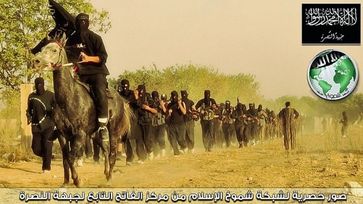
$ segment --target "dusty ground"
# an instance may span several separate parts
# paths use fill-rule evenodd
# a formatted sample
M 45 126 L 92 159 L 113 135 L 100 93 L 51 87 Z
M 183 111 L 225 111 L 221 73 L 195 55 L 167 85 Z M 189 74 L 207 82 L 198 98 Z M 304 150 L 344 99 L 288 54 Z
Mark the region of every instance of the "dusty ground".
M 234 147 L 227 149 L 216 149 L 212 152 L 207 153 L 200 149 L 193 154 L 187 154 L 176 157 L 170 155 L 164 158 L 148 161 L 143 164 L 137 164 L 126 167 L 124 158 L 118 161 L 114 172 L 114 176 L 111 184 L 107 185 L 103 173 L 103 164 L 96 164 L 90 160 L 86 160 L 83 167 L 78 167 L 83 187 L 206 187 L 275 187 L 279 188 L 302 187 L 311 187 L 342 188 L 347 181 L 356 181 L 363 185 L 363 156 L 360 135 L 360 131 L 357 131 L 354 137 L 344 138 L 337 136 L 331 137 L 336 134 L 322 134 L 299 136 L 298 150 L 288 156 L 282 147 L 282 139 L 267 141 L 262 144 L 241 149 Z M 29 162 L 7 163 L 0 164 L 0 184 L 4 187 L 59 187 L 63 181 L 63 170 L 61 160 L 57 159 L 52 162 L 52 171 L 48 174 L 40 174 L 41 165 L 40 160 L 34 160 Z

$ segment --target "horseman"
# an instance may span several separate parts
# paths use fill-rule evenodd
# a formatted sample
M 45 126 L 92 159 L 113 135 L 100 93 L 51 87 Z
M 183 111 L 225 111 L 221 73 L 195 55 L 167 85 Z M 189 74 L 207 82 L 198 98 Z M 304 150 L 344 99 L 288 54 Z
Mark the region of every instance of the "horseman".
M 76 32 L 70 36 L 66 44 L 67 50 L 67 55 L 70 61 L 77 65 L 78 74 L 81 81 L 89 85 L 94 96 L 93 98 L 95 103 L 98 122 L 98 137 L 103 141 L 107 141 L 109 137 L 107 126 L 108 120 L 108 101 L 106 93 L 107 83 L 106 76 L 110 74 L 105 64 L 108 56 L 101 37 L 89 29 L 89 15 L 81 13 L 76 17 L 75 23 L 76 27 Z
M 66 35 L 58 36 L 48 39 L 48 42 L 34 58 L 33 63 L 34 67 L 40 70 L 45 67 L 52 65 L 53 73 L 53 80 L 56 105 L 54 111 L 54 117 L 57 129 L 59 130 L 59 141 L 63 155 L 64 179 L 64 184 L 69 183 L 70 176 L 69 171 L 71 171 L 73 182 L 78 188 L 80 185 L 80 179 L 75 166 L 75 160 L 80 156 L 86 137 L 97 132 L 97 139 L 103 151 L 105 160 L 104 173 L 107 180 L 111 180 L 113 169 L 116 163 L 117 145 L 122 136 L 129 132 L 130 128 L 130 119 L 131 115 L 129 107 L 113 88 L 109 93 L 112 97 L 109 101 L 106 96 L 106 88 L 107 84 L 106 77 L 109 74 L 105 64 L 107 56 L 101 37 L 94 33 L 88 29 L 89 22 L 89 18 L 87 14 L 81 14 L 76 17 L 75 23 L 77 29 L 66 39 Z M 74 65 L 78 63 L 79 75 L 81 80 L 91 85 L 91 94 L 85 87 L 75 80 L 69 68 L 69 58 Z M 55 8 L 54 13 L 59 14 L 58 18 L 55 18 L 56 22 L 63 16 Z M 108 116 L 108 108 L 112 109 L 112 115 Z

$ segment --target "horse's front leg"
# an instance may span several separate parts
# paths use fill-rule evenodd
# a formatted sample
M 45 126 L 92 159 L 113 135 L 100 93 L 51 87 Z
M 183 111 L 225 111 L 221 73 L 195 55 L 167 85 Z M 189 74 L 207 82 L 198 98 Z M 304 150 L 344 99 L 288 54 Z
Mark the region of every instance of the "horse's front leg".
M 69 164 L 74 185 L 75 185 L 78 187 L 80 187 L 80 181 L 75 165 L 75 161 L 82 156 L 82 147 L 84 143 L 85 138 L 85 134 L 79 134 L 73 136 L 70 144 L 71 145 L 71 149 L 69 157 Z
M 110 136 L 110 155 L 109 153 L 110 165 L 109 174 L 106 178 L 108 181 L 112 179 L 112 172 L 116 162 L 117 152 L 117 147 L 120 141 L 120 137 L 119 136 L 120 134 L 115 133 L 111 133 Z
M 98 136 L 101 148 L 102 148 L 105 160 L 104 165 L 104 173 L 106 177 L 107 181 L 109 179 L 110 173 L 110 163 L 109 159 L 110 151 L 110 134 L 102 134 L 99 132 L 98 131 Z
M 69 183 L 69 179 L 70 175 L 69 172 L 70 168 L 69 163 L 69 143 L 63 135 L 59 135 L 58 139 L 62 153 L 63 166 L 64 170 L 64 181 L 63 185 L 65 185 Z

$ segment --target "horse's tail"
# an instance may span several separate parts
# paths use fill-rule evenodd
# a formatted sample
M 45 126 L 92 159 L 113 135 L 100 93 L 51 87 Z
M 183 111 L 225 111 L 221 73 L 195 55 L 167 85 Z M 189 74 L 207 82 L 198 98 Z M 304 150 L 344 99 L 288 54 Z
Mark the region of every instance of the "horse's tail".
M 122 136 L 124 136 L 131 133 L 131 122 L 133 115 L 133 111 L 132 113 L 131 109 L 128 104 L 124 99 L 123 101 L 123 116 L 121 122 L 122 132 Z

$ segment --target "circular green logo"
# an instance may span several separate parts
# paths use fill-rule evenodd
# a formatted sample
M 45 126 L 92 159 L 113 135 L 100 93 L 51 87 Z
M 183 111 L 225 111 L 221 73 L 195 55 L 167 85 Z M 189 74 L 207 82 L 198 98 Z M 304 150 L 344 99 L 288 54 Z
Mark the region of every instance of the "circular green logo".
M 342 99 L 346 97 L 351 93 L 352 93 L 356 86 L 358 81 L 358 70 L 356 65 L 354 61 L 349 56 L 342 52 L 333 49 L 329 49 L 321 52 L 315 56 L 309 66 L 308 71 L 308 82 L 311 88 L 315 94 L 324 99 L 331 100 L 337 100 Z

